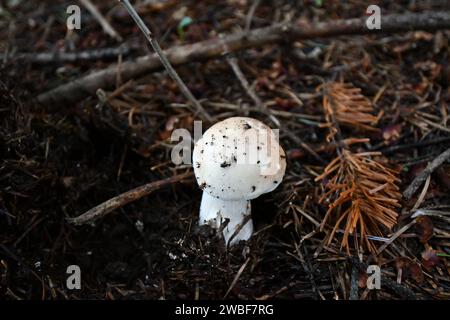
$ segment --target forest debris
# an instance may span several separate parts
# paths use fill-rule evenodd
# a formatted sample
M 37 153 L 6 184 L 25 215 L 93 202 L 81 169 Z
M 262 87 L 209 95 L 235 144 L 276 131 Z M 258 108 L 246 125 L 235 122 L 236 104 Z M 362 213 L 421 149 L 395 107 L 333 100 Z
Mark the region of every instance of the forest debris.
M 223 298 L 225 299 L 229 294 L 234 287 L 238 281 L 241 275 L 250 261 L 251 259 L 249 256 L 244 263 L 242 265 L 235 276 L 231 284 L 228 289 Z
M 382 153 L 386 155 L 388 154 L 392 154 L 400 151 L 413 149 L 418 148 L 431 146 L 437 144 L 443 144 L 449 142 L 450 142 L 450 137 L 444 137 L 442 138 L 430 139 L 423 141 L 419 141 L 411 143 L 399 145 L 395 145 L 381 150 Z
M 398 272 L 401 276 L 399 277 L 401 281 L 402 280 L 410 278 L 414 280 L 415 282 L 420 283 L 423 281 L 424 277 L 423 278 L 423 273 L 420 267 L 421 266 L 409 258 L 405 257 L 398 257 L 395 261 L 395 266 Z
M 262 0 L 255 0 L 250 8 L 250 9 L 246 17 L 245 26 L 244 31 L 247 32 L 250 30 L 253 17 L 255 13 L 256 9 L 259 5 L 261 1 Z
M 419 208 L 422 203 L 424 200 L 427 193 L 428 189 L 430 185 L 431 177 L 429 176 L 426 180 L 426 181 L 422 190 L 416 202 L 411 210 L 412 211 L 414 211 Z
M 382 136 L 386 145 L 388 145 L 392 143 L 397 141 L 401 136 L 401 132 L 403 128 L 403 124 L 401 123 L 396 123 L 398 124 L 393 124 L 386 127 L 382 129 Z
M 378 255 L 383 251 L 391 244 L 401 235 L 405 232 L 413 225 L 416 223 L 416 220 L 414 220 L 409 223 L 405 225 L 399 229 L 390 237 L 388 241 L 383 244 L 377 251 L 377 255 Z
M 398 283 L 394 281 L 387 277 L 383 278 L 383 283 L 384 285 L 392 290 L 402 298 L 400 299 L 407 300 L 419 300 L 419 299 L 415 293 L 411 289 L 404 285 Z
M 349 296 L 349 300 L 358 300 L 359 298 L 359 290 L 360 274 L 359 270 L 356 265 L 352 265 L 351 273 L 350 290 Z
M 444 187 L 448 190 L 450 190 L 450 171 L 448 167 L 446 168 L 443 167 L 445 166 L 441 166 L 437 171 L 437 174 L 436 174 L 438 182 Z
M 426 250 L 422 252 L 421 257 L 422 255 L 422 264 L 428 271 L 432 269 L 434 267 L 442 264 L 442 262 L 436 251 L 431 248 L 427 248 Z
M 210 115 L 206 111 L 200 103 L 185 84 L 173 67 L 171 63 L 159 45 L 158 41 L 153 37 L 152 33 L 143 21 L 139 15 L 131 4 L 128 0 L 119 0 L 126 8 L 133 19 L 141 30 L 153 49 L 160 60 L 162 64 L 170 76 L 177 84 L 180 90 L 187 100 L 191 102 L 193 106 L 197 109 L 197 112 L 201 114 L 206 120 L 211 121 L 212 119 Z
M 373 106 L 370 100 L 361 94 L 361 89 L 346 83 L 335 82 L 327 85 L 326 92 L 324 96 L 323 107 L 324 107 L 326 116 L 334 115 L 336 121 L 341 125 L 348 126 L 355 129 L 369 131 L 377 131 L 378 129 L 372 126 L 378 121 L 378 117 L 370 113 L 373 112 Z M 332 119 L 327 119 L 328 125 L 331 125 L 330 130 L 330 135 L 326 138 L 329 142 L 335 134 L 337 129 L 334 125 Z
M 249 97 L 252 99 L 255 104 L 256 108 L 260 109 L 263 112 L 270 116 L 269 110 L 267 108 L 263 103 L 252 87 L 251 87 L 241 69 L 239 66 L 236 58 L 228 53 L 228 49 L 225 47 L 226 52 L 227 54 L 226 59 L 239 81 Z M 275 125 L 279 126 L 279 121 L 277 120 Z
M 96 222 L 102 227 L 71 227 L 65 218 L 77 215 L 115 195 L 151 181 L 165 178 L 185 171 L 172 169 L 167 141 L 161 136 L 179 127 L 192 128 L 183 124 L 184 119 L 196 116 L 171 79 L 162 73 L 146 75 L 125 90 L 119 81 L 97 98 L 86 93 L 82 104 L 55 104 L 63 113 L 29 112 L 29 100 L 43 92 L 43 86 L 58 86 L 96 69 L 109 67 L 103 60 L 64 67 L 54 75 L 56 66 L 25 65 L 18 62 L 3 65 L 0 89 L 4 82 L 18 98 L 18 106 L 1 97 L 0 153 L 4 154 L 0 182 L 5 192 L 0 197 L 0 218 L 7 231 L 0 242 L 28 262 L 50 288 L 44 287 L 25 269 L 6 254 L 7 271 L 0 265 L 0 293 L 11 299 L 41 299 L 56 298 L 69 299 L 89 298 L 130 299 L 221 299 L 251 250 L 252 258 L 228 296 L 242 298 L 314 298 L 339 299 L 357 296 L 358 290 L 350 291 L 351 269 L 344 250 L 338 250 L 343 230 L 337 231 L 337 240 L 327 247 L 319 228 L 325 210 L 316 203 L 327 181 L 314 185 L 312 181 L 328 163 L 323 166 L 284 134 L 280 135 L 287 150 L 294 150 L 292 163 L 285 183 L 272 198 L 256 203 L 255 209 L 268 212 L 258 220 L 259 230 L 252 242 L 226 252 L 208 228 L 199 230 L 191 209 L 201 193 L 190 194 L 190 179 L 170 186 L 118 210 Z M 446 55 L 446 31 L 433 35 L 434 42 L 441 42 L 437 51 L 433 51 L 433 40 L 414 41 L 413 32 L 384 36 L 380 34 L 293 43 L 291 49 L 301 49 L 308 61 L 291 56 L 289 46 L 268 45 L 262 50 L 251 50 L 238 61 L 250 84 L 255 79 L 258 85 L 256 93 L 293 134 L 301 138 L 329 163 L 344 146 L 326 142 L 317 125 L 324 116 L 317 113 L 317 100 L 323 93 L 314 93 L 314 86 L 336 76 L 361 87 L 380 112 L 386 115 L 381 126 L 403 124 L 399 139 L 394 134 L 387 140 L 377 133 L 375 142 L 346 147 L 354 152 L 375 151 L 391 152 L 389 159 L 393 163 L 422 160 L 422 154 L 431 159 L 449 147 L 445 133 L 430 126 L 425 130 L 412 126 L 405 116 L 415 111 L 431 115 L 427 119 L 442 126 L 448 126 L 448 105 L 446 99 L 447 70 L 443 66 L 438 77 L 432 80 L 428 66 L 416 68 L 417 62 L 441 61 Z M 427 178 L 431 183 L 424 202 L 416 212 L 430 216 L 435 226 L 435 236 L 425 245 L 421 244 L 413 227 L 404 232 L 376 258 L 363 251 L 355 260 L 368 263 L 359 271 L 359 299 L 449 299 L 449 277 L 445 264 L 426 269 L 436 256 L 447 263 L 449 250 L 449 199 L 437 181 L 449 169 L 448 160 Z M 12 8 L 21 15 L 7 18 L 0 46 L 14 58 L 18 52 L 56 52 L 73 44 L 81 51 L 107 46 L 112 42 L 89 16 L 83 16 L 83 29 L 65 40 L 60 14 L 65 7 L 60 3 L 35 11 L 37 1 L 20 1 Z M 241 110 L 241 101 L 249 101 L 225 62 L 215 60 L 202 64 L 186 65 L 178 71 L 194 93 L 205 98 L 204 108 L 219 118 L 245 111 L 268 120 L 253 106 Z M 245 14 L 252 4 L 247 1 L 232 1 L 224 5 L 211 2 L 190 6 L 187 13 L 196 21 L 185 33 L 188 44 L 245 24 Z M 298 12 L 316 22 L 351 17 L 366 8 L 357 3 L 336 3 L 336 10 L 325 10 L 288 3 L 280 12 L 272 2 L 261 2 L 255 13 L 252 26 L 260 27 Z M 177 35 L 172 13 L 184 4 L 179 3 L 154 15 L 147 9 L 155 1 L 143 1 L 141 5 L 164 39 L 166 49 L 183 42 Z M 398 285 L 390 261 L 400 255 L 409 257 L 423 266 L 427 281 L 420 286 L 410 281 Z M 143 43 L 126 10 L 113 1 L 106 4 L 92 0 L 110 18 L 114 17 L 114 26 L 132 43 Z M 54 265 L 69 265 L 76 259 L 82 269 L 92 266 L 98 271 L 83 278 L 83 292 L 76 292 L 59 285 L 60 273 Z M 377 264 L 383 269 L 381 290 L 367 290 L 367 264 Z M 122 279 L 111 279 L 102 271 L 109 263 L 127 261 L 129 269 Z M 406 11 L 406 5 L 393 2 L 382 7 L 383 14 Z M 14 243 L 37 218 L 46 217 L 45 222 L 34 228 L 14 248 Z M 410 49 L 397 56 L 392 47 L 403 41 L 409 42 Z M 448 7 L 441 5 L 416 4 L 414 12 Z M 426 167 L 427 163 L 405 174 L 409 177 L 405 187 Z M 426 261 L 419 255 L 427 248 L 437 251 Z M 293 247 L 302 249 L 304 265 L 296 260 Z M 413 89 L 419 83 L 428 83 L 420 97 Z M 412 208 L 424 186 L 424 182 L 409 202 Z M 372 240 L 378 246 L 391 239 L 386 237 Z M 352 127 L 343 129 L 344 138 L 351 138 Z M 146 158 L 132 153 L 144 149 Z M 143 165 L 151 175 L 146 182 Z M 165 214 L 148 215 L 148 209 Z M 406 210 L 404 220 L 415 210 Z M 117 176 L 123 165 L 120 182 Z M 169 259 L 170 252 L 177 260 Z
M 11 59 L 13 58 L 20 61 L 24 61 L 36 64 L 44 64 L 67 63 L 81 62 L 86 61 L 116 59 L 119 55 L 126 56 L 131 52 L 130 48 L 124 45 L 114 48 L 105 48 L 89 50 L 85 50 L 76 52 L 53 52 L 31 53 L 21 53 L 6 55 L 0 55 L 0 60 Z
M 376 33 L 376 30 L 370 30 L 365 26 L 366 17 L 352 19 L 306 24 L 299 20 L 294 23 L 283 23 L 246 32 L 242 32 L 227 36 L 222 39 L 216 38 L 188 45 L 173 47 L 164 51 L 164 54 L 173 65 L 177 65 L 222 56 L 224 41 L 231 52 L 264 45 L 275 42 L 337 36 L 342 35 Z M 41 94 L 37 98 L 37 102 L 45 106 L 54 105 L 59 105 L 63 102 L 76 102 L 86 97 L 86 93 L 94 95 L 98 88 L 108 89 L 115 84 L 118 65 L 113 65 L 106 69 L 94 72 Z M 446 29 L 450 28 L 450 12 L 423 12 L 417 13 L 382 15 L 381 18 L 383 27 L 382 32 L 400 32 L 420 29 L 429 30 Z M 124 62 L 121 67 L 123 81 L 138 77 L 161 68 L 162 64 L 157 54 L 142 57 L 135 61 Z
M 107 34 L 112 38 L 120 42 L 122 41 L 122 37 L 119 34 L 111 25 L 98 9 L 90 0 L 80 0 L 80 1 L 84 7 L 88 10 L 99 23 L 102 27 L 105 33 Z
M 434 228 L 433 224 L 431 220 L 428 216 L 424 215 L 422 215 L 417 218 L 416 219 L 415 229 L 416 233 L 419 237 L 419 240 L 423 243 L 427 243 L 432 236 L 433 236 Z
M 406 199 L 410 199 L 417 190 L 428 177 L 433 172 L 439 167 L 446 161 L 450 158 L 450 148 L 449 148 L 437 157 L 431 162 L 427 166 L 410 184 L 403 193 L 403 195 Z
M 91 209 L 79 216 L 74 218 L 67 218 L 67 221 L 75 225 L 82 225 L 93 221 L 108 214 L 114 210 L 148 195 L 154 191 L 168 185 L 176 183 L 193 176 L 193 172 L 188 172 L 182 174 L 176 175 L 172 177 L 152 182 L 138 187 L 121 194 L 102 203 Z

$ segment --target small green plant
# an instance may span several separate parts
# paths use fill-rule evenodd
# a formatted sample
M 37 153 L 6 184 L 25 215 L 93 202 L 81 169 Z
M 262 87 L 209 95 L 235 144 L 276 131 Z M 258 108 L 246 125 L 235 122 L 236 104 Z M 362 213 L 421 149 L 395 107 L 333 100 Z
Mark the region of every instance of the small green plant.
M 185 33 L 184 29 L 188 26 L 193 23 L 193 21 L 189 16 L 185 16 L 179 23 L 177 29 L 178 34 L 181 41 L 184 41 L 185 37 Z

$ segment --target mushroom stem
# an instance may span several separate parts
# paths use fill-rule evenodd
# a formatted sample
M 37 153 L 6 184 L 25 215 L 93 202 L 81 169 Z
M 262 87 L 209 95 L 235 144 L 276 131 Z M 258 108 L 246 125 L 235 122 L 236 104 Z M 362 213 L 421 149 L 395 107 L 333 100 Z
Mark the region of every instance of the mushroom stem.
M 227 201 L 219 199 L 210 195 L 206 192 L 203 193 L 200 210 L 199 224 L 202 225 L 207 224 L 216 229 L 220 229 L 222 224 L 226 222 L 226 218 L 230 220 L 223 230 L 223 235 L 226 243 L 232 245 L 242 240 L 246 241 L 250 238 L 253 232 L 253 224 L 250 216 L 251 214 L 251 206 L 250 201 L 244 199 Z M 231 239 L 237 229 L 245 223 L 237 234 Z

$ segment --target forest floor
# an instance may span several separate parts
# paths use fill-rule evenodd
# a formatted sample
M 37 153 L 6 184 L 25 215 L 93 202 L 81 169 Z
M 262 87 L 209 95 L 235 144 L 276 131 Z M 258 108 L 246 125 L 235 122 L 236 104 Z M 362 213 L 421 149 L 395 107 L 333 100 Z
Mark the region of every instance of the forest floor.
M 83 5 L 81 30 L 68 31 L 66 25 L 68 1 L 0 1 L 0 297 L 7 299 L 217 299 L 450 299 L 450 162 L 443 161 L 410 198 L 398 199 L 397 220 L 392 230 L 383 230 L 379 241 L 369 240 L 375 250 L 351 245 L 342 247 L 342 231 L 330 238 L 334 216 L 321 225 L 327 211 L 327 202 L 320 201 L 328 182 L 315 180 L 337 155 L 336 145 L 328 140 L 330 126 L 324 113 L 322 84 L 341 81 L 361 89 L 361 94 L 369 101 L 378 120 L 368 130 L 342 125 L 339 133 L 346 138 L 371 138 L 366 142 L 350 146 L 354 152 L 380 151 L 383 164 L 398 173 L 398 192 L 403 193 L 419 173 L 450 146 L 449 103 L 450 60 L 449 30 L 342 36 L 273 43 L 238 51 L 232 56 L 261 101 L 280 122 L 280 141 L 289 158 L 285 178 L 277 190 L 251 201 L 256 232 L 250 241 L 226 249 L 221 238 L 208 227 L 197 227 L 202 191 L 191 177 L 128 204 L 91 223 L 80 226 L 71 225 L 66 219 L 76 217 L 106 200 L 141 185 L 190 171 L 190 166 L 175 166 L 170 159 L 172 130 L 179 127 L 193 131 L 193 121 L 199 119 L 168 74 L 159 70 L 128 80 L 118 75 L 113 87 L 100 87 L 97 95 L 88 93 L 80 100 L 43 106 L 36 103 L 35 98 L 51 89 L 76 80 L 87 73 L 152 53 L 151 48 L 124 8 L 115 1 L 93 1 L 123 40 L 109 36 Z M 364 17 L 368 1 L 262 1 L 256 6 L 245 0 L 211 1 L 160 1 L 139 1 L 138 10 L 164 49 L 230 34 L 267 26 L 290 19 L 310 22 Z M 178 73 L 212 117 L 212 123 L 231 116 L 251 116 L 273 126 L 267 113 L 261 112 L 241 84 L 225 56 L 177 65 Z M 447 1 L 376 1 L 383 14 L 450 10 Z M 100 58 L 88 59 L 37 61 L 38 53 L 90 51 L 111 48 Z M 81 268 L 82 290 L 69 290 L 66 286 L 67 266 L 77 265 Z M 381 269 L 381 290 L 366 289 L 367 265 L 378 265 Z M 122 44 L 123 54 L 116 54 Z

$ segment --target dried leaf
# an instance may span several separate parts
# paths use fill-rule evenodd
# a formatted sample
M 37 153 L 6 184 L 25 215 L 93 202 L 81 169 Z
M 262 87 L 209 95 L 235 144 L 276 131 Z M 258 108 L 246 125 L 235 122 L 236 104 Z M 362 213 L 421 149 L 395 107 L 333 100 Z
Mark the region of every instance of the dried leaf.
M 434 228 L 433 224 L 431 220 L 428 216 L 422 215 L 416 219 L 415 229 L 416 233 L 419 237 L 419 240 L 423 243 L 427 243 L 432 236 L 433 236 Z
M 433 40 L 434 36 L 434 34 L 428 32 L 422 31 L 415 31 L 413 34 L 415 40 L 420 40 L 429 41 Z
M 424 267 L 428 270 L 430 270 L 434 267 L 442 264 L 442 262 L 438 255 L 437 257 L 437 252 L 434 250 L 430 248 L 427 248 L 426 250 L 422 252 L 422 263 Z
M 288 149 L 287 156 L 290 160 L 296 160 L 304 157 L 305 155 L 305 153 L 300 149 L 297 148 L 289 150 Z
M 296 102 L 291 100 L 278 97 L 276 97 L 275 100 L 276 106 L 284 110 L 288 110 L 297 105 L 297 103 Z
M 382 129 L 382 134 L 385 144 L 390 144 L 393 142 L 397 141 L 400 137 L 403 125 L 401 124 L 393 124 L 395 125 L 390 125 Z
M 366 288 L 367 285 L 368 275 L 366 272 L 361 272 L 359 273 L 358 286 L 360 288 Z
M 397 270 L 397 271 L 402 270 L 402 280 L 407 279 L 411 279 L 418 283 L 422 283 L 424 279 L 423 273 L 419 264 L 418 264 L 409 258 L 405 257 L 398 257 L 395 261 L 395 266 Z
M 443 165 L 439 169 L 438 167 L 436 177 L 440 184 L 448 190 L 450 190 L 450 172 L 449 168 Z

